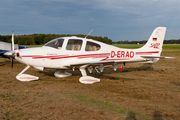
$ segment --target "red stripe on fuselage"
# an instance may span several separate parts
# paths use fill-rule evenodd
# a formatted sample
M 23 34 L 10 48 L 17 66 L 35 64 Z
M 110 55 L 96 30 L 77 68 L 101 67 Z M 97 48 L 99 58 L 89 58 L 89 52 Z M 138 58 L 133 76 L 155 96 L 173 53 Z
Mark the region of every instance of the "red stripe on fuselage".
M 111 54 L 109 53 L 102 53 L 100 54 L 94 54 L 80 55 L 74 55 L 70 56 L 68 55 L 64 55 L 50 56 L 36 55 L 24 55 L 20 57 L 32 57 L 33 59 L 37 59 L 48 58 L 53 60 L 56 59 L 72 58 L 73 58 L 77 57 L 78 59 L 87 58 L 102 58 L 107 57 Z
M 150 52 L 136 52 L 136 55 L 140 55 L 149 54 L 147 55 L 155 53 L 159 53 L 159 51 L 154 51 Z
M 130 60 L 128 58 L 126 59 L 104 59 L 99 61 L 109 61 L 122 60 Z

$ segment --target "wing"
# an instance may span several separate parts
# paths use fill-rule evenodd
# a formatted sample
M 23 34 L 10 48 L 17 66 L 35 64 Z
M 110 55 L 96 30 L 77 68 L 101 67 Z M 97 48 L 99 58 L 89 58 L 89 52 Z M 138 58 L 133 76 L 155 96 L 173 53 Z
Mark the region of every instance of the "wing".
M 140 56 L 143 58 L 160 58 L 169 59 L 173 59 L 175 57 L 171 57 L 161 56 Z
M 105 65 L 111 65 L 115 63 L 129 63 L 142 62 L 146 62 L 151 61 L 150 58 L 162 58 L 167 59 L 165 58 L 169 59 L 173 59 L 175 57 L 171 57 L 159 56 L 140 56 L 145 59 L 141 59 L 129 60 L 130 59 L 126 60 L 127 59 L 121 60 L 113 60 L 103 61 L 89 62 L 80 63 L 78 62 L 79 63 L 66 64 L 65 67 L 71 67 L 69 68 L 75 67 L 79 67 L 85 65 L 87 66 L 85 67 L 92 66 L 97 66 L 102 64 Z
M 111 65 L 115 63 L 129 63 L 140 62 L 149 61 L 146 59 L 142 59 L 136 60 L 138 59 L 134 60 L 116 60 L 104 61 L 90 62 L 79 63 L 75 63 L 64 65 L 67 67 L 76 67 L 86 65 L 87 67 L 90 66 L 95 66 L 103 64 L 104 65 Z

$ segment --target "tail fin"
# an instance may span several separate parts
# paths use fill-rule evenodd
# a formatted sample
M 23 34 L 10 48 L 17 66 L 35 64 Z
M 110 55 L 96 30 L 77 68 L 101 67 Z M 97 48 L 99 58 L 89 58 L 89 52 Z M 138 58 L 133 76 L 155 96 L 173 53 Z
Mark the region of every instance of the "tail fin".
M 165 35 L 166 31 L 166 27 L 157 27 L 153 32 L 150 37 L 146 44 L 141 48 L 140 49 L 140 50 L 145 51 L 157 51 L 159 52 L 153 55 L 157 56 L 161 56 L 160 55 L 162 51 L 162 48 Z

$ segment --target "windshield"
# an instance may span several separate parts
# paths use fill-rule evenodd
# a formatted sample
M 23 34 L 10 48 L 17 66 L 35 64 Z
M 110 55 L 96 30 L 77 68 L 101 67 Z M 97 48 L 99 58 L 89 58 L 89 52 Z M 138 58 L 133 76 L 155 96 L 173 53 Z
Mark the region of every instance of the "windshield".
M 47 46 L 52 47 L 57 49 L 61 49 L 64 41 L 64 39 L 56 39 L 52 40 L 45 44 L 44 46 Z

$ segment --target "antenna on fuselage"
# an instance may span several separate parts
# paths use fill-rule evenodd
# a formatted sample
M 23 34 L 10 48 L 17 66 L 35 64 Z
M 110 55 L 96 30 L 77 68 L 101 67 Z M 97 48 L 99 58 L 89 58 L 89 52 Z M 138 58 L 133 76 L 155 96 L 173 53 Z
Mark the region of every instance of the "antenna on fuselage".
M 85 38 L 86 38 L 90 35 L 93 30 L 94 29 L 92 29 Z

